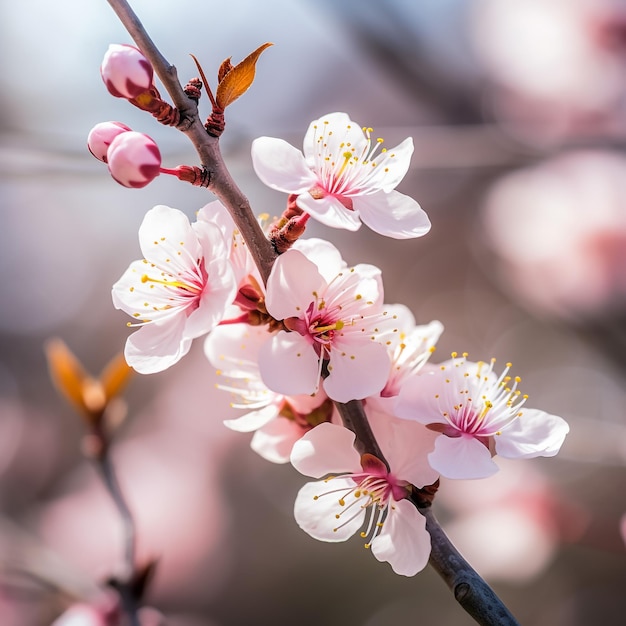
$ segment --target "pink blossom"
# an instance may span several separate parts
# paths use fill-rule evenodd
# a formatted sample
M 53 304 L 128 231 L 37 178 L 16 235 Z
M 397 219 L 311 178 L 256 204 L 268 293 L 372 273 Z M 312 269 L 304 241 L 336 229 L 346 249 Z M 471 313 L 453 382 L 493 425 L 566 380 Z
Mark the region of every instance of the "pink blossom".
M 517 389 L 521 378 L 508 376 L 511 364 L 507 364 L 500 377 L 493 373 L 494 359 L 490 362 L 467 362 L 465 353 L 460 359 L 453 352 L 453 359 L 443 364 L 437 369 L 422 373 L 403 386 L 396 405 L 395 414 L 399 417 L 419 422 L 439 433 L 433 450 L 428 457 L 432 467 L 447 478 L 485 478 L 499 470 L 491 458 L 495 454 L 509 458 L 551 457 L 557 454 L 570 428 L 562 418 L 534 409 L 522 408 L 528 398 Z
M 261 347 L 268 339 L 267 329 L 243 324 L 234 324 L 216 327 L 207 337 L 205 344 L 205 354 L 223 382 L 217 383 L 217 387 L 232 394 L 232 408 L 249 410 L 245 415 L 223 422 L 227 427 L 239 432 L 255 432 L 251 442 L 251 448 L 268 461 L 276 463 L 288 463 L 294 443 L 316 424 L 331 419 L 332 406 L 322 389 L 313 395 L 286 396 L 269 390 L 261 380 L 258 365 L 258 354 Z
M 425 325 L 417 325 L 414 317 L 410 310 L 404 304 L 384 305 L 390 322 L 380 339 L 387 345 L 391 358 L 391 365 L 387 381 L 380 394 L 372 396 L 367 400 L 380 410 L 393 414 L 395 403 L 395 399 L 405 381 L 410 380 L 422 369 L 435 349 L 435 345 L 443 330 L 443 326 L 440 322 L 435 320 Z
M 602 317 L 608 312 L 620 310 L 626 298 L 626 212 L 622 201 L 626 191 L 626 157 L 616 152 L 583 150 L 574 151 L 514 172 L 500 179 L 487 194 L 482 214 L 483 222 L 482 230 L 499 266 L 497 272 L 506 290 L 515 295 L 520 303 L 541 313 L 577 321 Z
M 321 424 L 306 434 L 294 445 L 291 460 L 295 468 L 302 473 L 315 478 L 330 477 L 305 484 L 297 495 L 294 510 L 296 521 L 303 530 L 316 539 L 329 542 L 345 541 L 362 528 L 360 535 L 378 560 L 388 562 L 396 573 L 407 576 L 413 576 L 426 566 L 430 553 L 430 537 L 425 528 L 425 519 L 408 499 L 411 484 L 420 487 L 434 483 L 438 477 L 426 461 L 426 452 L 432 444 L 434 434 L 418 424 L 395 419 L 386 415 L 369 412 L 369 419 L 379 444 L 391 467 L 390 472 L 380 460 L 368 454 L 360 456 L 354 448 L 355 435 L 346 428 L 330 423 Z
M 279 257 L 274 264 L 267 285 L 266 308 L 275 319 L 281 320 L 291 332 L 281 331 L 274 335 L 262 346 L 259 357 L 259 366 L 263 381 L 273 391 L 287 395 L 312 394 L 319 388 L 323 367 L 327 364 L 328 376 L 324 381 L 324 389 L 331 399 L 341 402 L 363 398 L 379 392 L 384 386 L 389 372 L 390 359 L 385 346 L 377 340 L 377 336 L 385 319 L 383 308 L 383 291 L 380 270 L 374 266 L 362 264 L 348 269 L 337 251 L 318 264 L 309 259 L 301 250 L 291 249 Z M 330 244 L 324 243 L 323 249 L 333 249 Z
M 119 133 L 112 141 L 107 152 L 107 165 L 112 176 L 117 182 L 126 187 L 135 188 L 144 187 L 160 174 L 161 168 L 161 156 L 157 144 L 147 135 L 133 131 Z
M 394 190 L 408 170 L 414 144 L 409 137 L 393 149 L 380 149 L 384 140 L 371 141 L 372 128 L 362 129 L 344 113 L 331 113 L 311 123 L 304 139 L 303 154 L 284 140 L 267 137 L 256 138 L 252 146 L 253 165 L 258 176 L 266 184 L 274 189 L 298 196 L 296 203 L 298 207 L 327 226 L 355 231 L 360 228 L 361 220 L 373 230 L 383 235 L 401 239 L 417 237 L 426 234 L 430 228 L 428 217 L 415 200 Z
M 123 132 L 131 131 L 133 129 L 120 122 L 110 121 L 96 124 L 89 133 L 87 142 L 89 150 L 94 157 L 106 163 L 107 161 L 107 151 L 113 139 Z
M 102 78 L 110 94 L 116 97 L 133 99 L 152 88 L 153 78 L 153 69 L 150 63 L 136 47 L 125 44 L 110 44 L 108 49 L 104 56 L 100 69 Z
M 207 333 L 220 322 L 235 293 L 236 286 L 234 274 L 227 257 L 226 243 L 219 229 L 208 222 L 196 222 L 192 225 L 182 212 L 160 204 L 147 213 L 139 230 L 139 240 L 144 259 L 133 262 L 113 288 L 112 294 L 115 307 L 133 316 L 140 329 L 129 337 L 126 344 L 125 355 L 130 366 L 142 373 L 152 373 L 164 370 L 174 364 L 188 352 L 193 339 Z

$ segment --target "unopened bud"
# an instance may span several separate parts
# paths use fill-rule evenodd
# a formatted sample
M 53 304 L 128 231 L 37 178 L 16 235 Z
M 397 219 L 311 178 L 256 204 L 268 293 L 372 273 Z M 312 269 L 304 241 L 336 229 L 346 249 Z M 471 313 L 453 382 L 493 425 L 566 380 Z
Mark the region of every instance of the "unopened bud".
M 157 144 L 147 135 L 133 131 L 128 131 L 120 134 L 114 138 L 107 152 L 108 167 L 112 176 L 117 182 L 126 187 L 137 188 L 144 187 L 160 174 L 161 156 Z
M 107 153 L 109 146 L 115 137 L 124 132 L 133 130 L 120 122 L 110 121 L 96 124 L 89 133 L 87 142 L 88 148 L 94 157 L 106 163 L 107 161 Z
M 140 50 L 132 46 L 124 44 L 110 44 L 102 62 L 100 70 L 102 78 L 109 92 L 112 96 L 130 99 L 135 98 L 151 88 L 153 79 L 153 68 Z

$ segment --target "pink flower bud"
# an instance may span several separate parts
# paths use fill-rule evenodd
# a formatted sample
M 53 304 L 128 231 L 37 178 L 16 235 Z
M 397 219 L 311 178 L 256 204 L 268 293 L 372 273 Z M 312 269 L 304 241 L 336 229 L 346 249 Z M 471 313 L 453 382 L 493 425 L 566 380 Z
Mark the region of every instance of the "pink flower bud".
M 104 82 L 111 95 L 123 98 L 132 99 L 149 90 L 152 85 L 153 75 L 153 69 L 150 63 L 137 48 L 124 44 L 110 44 L 102 62 L 100 70 Z
M 144 187 L 160 174 L 161 156 L 157 144 L 145 134 L 133 131 L 127 131 L 119 134 L 115 137 L 108 148 L 107 157 L 109 171 L 114 179 L 123 186 L 134 188 Z
M 131 131 L 131 128 L 119 122 L 110 121 L 96 124 L 89 133 L 87 142 L 88 148 L 94 157 L 106 163 L 107 161 L 107 153 L 109 146 L 115 137 L 124 132 Z

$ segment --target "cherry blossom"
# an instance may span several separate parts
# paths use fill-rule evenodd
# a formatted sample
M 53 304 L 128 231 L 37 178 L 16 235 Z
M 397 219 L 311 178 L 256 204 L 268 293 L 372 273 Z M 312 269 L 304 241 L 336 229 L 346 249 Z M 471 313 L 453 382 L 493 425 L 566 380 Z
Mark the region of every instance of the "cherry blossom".
M 144 259 L 133 262 L 113 288 L 112 294 L 115 307 L 123 310 L 138 321 L 128 325 L 142 327 L 128 338 L 125 350 L 126 361 L 140 373 L 152 373 L 164 370 L 179 361 L 189 350 L 193 339 L 207 333 L 220 322 L 235 293 L 236 286 L 234 274 L 227 257 L 226 243 L 218 227 L 206 222 L 191 223 L 181 211 L 159 204 L 147 213 L 139 230 L 139 240 Z
M 313 262 L 300 250 L 292 249 L 278 257 L 272 269 L 267 285 L 266 306 L 269 313 L 290 331 L 282 330 L 275 334 L 262 346 L 259 356 L 259 366 L 263 381 L 273 391 L 287 395 L 312 394 L 319 388 L 323 367 L 327 361 L 328 376 L 324 381 L 324 389 L 331 399 L 341 402 L 363 398 L 379 392 L 386 383 L 390 365 L 390 359 L 386 347 L 377 340 L 381 325 L 386 321 L 382 306 L 383 292 L 380 269 L 363 263 L 348 269 L 337 251 L 318 263 Z M 332 246 L 325 242 L 320 250 L 333 250 Z
M 219 327 L 212 331 L 205 340 L 205 354 L 212 365 L 217 368 L 218 375 L 224 382 L 217 383 L 217 387 L 233 395 L 232 408 L 249 410 L 246 414 L 238 418 L 223 421 L 227 427 L 239 432 L 255 432 L 251 442 L 251 448 L 268 461 L 276 463 L 288 463 L 294 443 L 316 424 L 331 419 L 332 405 L 323 390 L 312 396 L 308 395 L 287 396 L 273 392 L 267 388 L 261 379 L 258 367 L 258 353 L 261 346 L 269 338 L 266 328 L 244 324 L 234 324 Z
M 417 421 L 440 433 L 428 458 L 433 468 L 446 478 L 483 478 L 493 474 L 499 469 L 491 457 L 496 454 L 508 458 L 530 458 L 540 456 L 550 457 L 557 454 L 570 428 L 562 418 L 534 409 L 522 408 L 528 398 L 517 389 L 521 379 L 507 375 L 512 364 L 508 363 L 499 377 L 493 371 L 495 358 L 490 363 L 466 361 L 467 353 L 458 359 L 455 352 L 453 358 L 436 369 L 422 373 L 403 386 L 398 397 L 395 413 L 398 417 Z
M 386 344 L 391 355 L 391 366 L 387 382 L 380 394 L 369 397 L 368 402 L 372 403 L 379 409 L 392 414 L 395 406 L 395 399 L 405 381 L 410 380 L 422 369 L 435 349 L 435 345 L 444 329 L 442 323 L 435 320 L 425 325 L 417 325 L 413 314 L 404 304 L 384 305 L 388 316 L 392 322 L 382 334 L 381 339 Z
M 430 228 L 428 217 L 415 200 L 394 190 L 408 170 L 413 149 L 413 141 L 409 137 L 393 149 L 382 148 L 383 139 L 372 140 L 372 128 L 362 129 L 344 113 L 331 113 L 311 123 L 304 138 L 303 153 L 281 139 L 266 137 L 257 138 L 252 145 L 253 166 L 260 179 L 271 188 L 298 196 L 296 203 L 298 207 L 327 226 L 355 231 L 360 228 L 361 221 L 380 234 L 399 239 L 412 238 L 426 234 Z
M 307 433 L 294 445 L 291 460 L 295 468 L 305 475 L 319 479 L 329 475 L 326 479 L 307 483 L 299 492 L 295 502 L 294 513 L 298 525 L 315 539 L 330 542 L 345 541 L 361 529 L 360 536 L 378 560 L 388 562 L 396 573 L 412 577 L 426 566 L 430 552 L 430 537 L 425 528 L 425 519 L 408 499 L 412 485 L 420 487 L 434 483 L 439 475 L 428 465 L 426 454 L 436 434 L 416 423 L 400 420 L 369 411 L 369 419 L 379 444 L 391 467 L 389 472 L 383 462 L 368 453 L 362 456 L 354 449 L 355 435 L 346 428 L 330 423 L 323 423 Z

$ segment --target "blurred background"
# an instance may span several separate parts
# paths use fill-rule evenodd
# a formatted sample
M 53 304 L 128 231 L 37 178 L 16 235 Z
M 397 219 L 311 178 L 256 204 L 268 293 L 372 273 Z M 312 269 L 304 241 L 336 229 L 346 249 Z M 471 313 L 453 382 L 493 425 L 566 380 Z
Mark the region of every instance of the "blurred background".
M 252 90 L 229 109 L 222 145 L 226 160 L 257 213 L 280 214 L 286 198 L 264 187 L 252 172 L 250 142 L 259 135 L 279 136 L 299 147 L 309 122 L 330 111 L 344 111 L 393 146 L 412 135 L 416 148 L 411 169 L 398 190 L 417 198 L 432 219 L 432 231 L 423 239 L 394 242 L 363 228 L 356 235 L 311 225 L 309 234 L 333 240 L 350 263 L 369 262 L 382 267 L 387 301 L 407 303 L 420 323 L 439 318 L 446 328 L 434 360 L 444 360 L 452 350 L 468 351 L 471 359 L 511 360 L 531 406 L 565 417 L 572 429 L 558 457 L 506 464 L 491 480 L 443 482 L 434 509 L 454 542 L 525 626 L 619 625 L 626 610 L 624 540 L 625 525 L 626 392 L 626 2 L 608 0 L 389 0 L 379 1 L 287 0 L 159 3 L 137 0 L 131 3 L 166 58 L 177 66 L 182 83 L 197 74 L 188 52 L 197 55 L 209 77 L 227 56 L 237 62 L 266 40 L 276 44 L 262 56 Z M 49 382 L 43 347 L 48 338 L 61 337 L 94 375 L 125 345 L 127 316 L 111 307 L 110 287 L 139 253 L 137 230 L 147 209 L 163 203 L 193 215 L 212 195 L 162 176 L 141 191 L 121 188 L 86 150 L 87 132 L 99 121 L 118 120 L 157 139 L 167 166 L 197 162 L 187 138 L 105 92 L 98 66 L 109 43 L 131 42 L 106 1 L 65 0 L 0 2 L 0 201 L 0 623 L 4 626 L 48 626 L 73 603 L 94 599 L 104 579 L 120 571 L 123 529 L 94 468 L 79 453 L 85 427 Z M 185 360 L 161 375 L 134 377 L 126 394 L 130 416 L 117 435 L 113 459 L 137 522 L 140 559 L 159 559 L 147 600 L 174 626 L 321 625 L 385 626 L 390 623 L 459 626 L 473 624 L 431 568 L 411 579 L 396 576 L 353 541 L 338 546 L 316 542 L 297 528 L 292 515 L 293 498 L 305 479 L 289 466 L 269 465 L 248 448 L 250 436 L 227 431 L 221 420 L 233 417 L 228 397 L 214 390 L 215 377 L 198 340 Z

